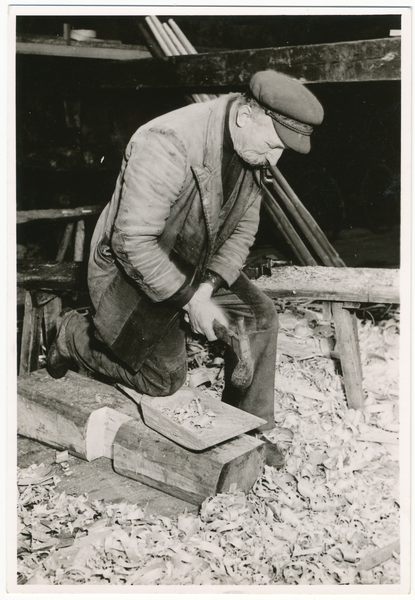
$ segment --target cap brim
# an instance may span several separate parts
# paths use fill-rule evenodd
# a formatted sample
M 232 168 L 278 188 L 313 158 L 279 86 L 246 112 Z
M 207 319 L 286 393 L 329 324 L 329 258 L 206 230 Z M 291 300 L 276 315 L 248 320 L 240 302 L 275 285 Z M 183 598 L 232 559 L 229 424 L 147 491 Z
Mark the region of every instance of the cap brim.
M 310 153 L 311 145 L 310 136 L 295 132 L 281 124 L 275 120 L 273 120 L 273 124 L 276 131 L 278 135 L 285 145 L 294 150 L 300 153 L 305 154 Z

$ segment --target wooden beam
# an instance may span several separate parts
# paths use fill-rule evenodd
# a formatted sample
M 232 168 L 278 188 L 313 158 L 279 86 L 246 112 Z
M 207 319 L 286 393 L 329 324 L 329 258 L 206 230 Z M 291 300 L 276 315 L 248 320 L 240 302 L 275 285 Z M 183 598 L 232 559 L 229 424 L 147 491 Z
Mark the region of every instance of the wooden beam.
M 194 452 L 178 445 L 136 420 L 131 420 L 121 426 L 114 441 L 114 469 L 118 473 L 196 505 L 202 502 L 209 496 L 230 491 L 233 485 L 238 489 L 247 492 L 253 485 L 261 473 L 265 463 L 265 447 L 256 438 L 245 435 L 240 436 L 203 452 Z
M 265 463 L 265 444 L 256 438 L 242 435 L 203 452 L 196 452 L 183 448 L 145 425 L 140 416 L 138 406 L 115 388 L 95 380 L 69 371 L 66 376 L 58 380 L 52 379 L 43 369 L 18 378 L 17 386 L 18 406 L 17 414 L 18 434 L 44 443 L 58 449 L 66 449 L 73 455 L 88 461 L 103 457 L 111 458 L 116 472 L 191 503 L 200 504 L 207 496 L 229 491 L 233 488 L 248 491 L 260 475 Z
M 91 87 L 132 89 L 145 88 L 184 88 L 201 89 L 209 87 L 230 87 L 235 90 L 240 89 L 247 85 L 252 75 L 258 70 L 275 69 L 285 73 L 305 83 L 334 83 L 399 80 L 401 76 L 401 38 L 393 38 L 274 48 L 231 51 L 126 61 L 61 58 L 52 56 L 16 55 L 17 78 L 27 82 L 33 79 L 38 85 L 42 78 L 50 78 L 50 72 L 54 73 L 54 82 L 61 88 L 82 89 Z
M 389 269 L 317 267 L 300 267 L 294 266 L 275 269 L 271 277 L 263 277 L 255 281 L 256 285 L 266 294 L 275 299 L 286 297 L 310 298 L 318 300 L 360 302 L 364 303 L 383 302 L 395 304 L 400 303 L 399 270 L 395 269 Z M 17 286 L 29 289 L 72 290 L 86 290 L 86 264 L 73 262 L 63 263 L 37 263 L 22 261 L 18 263 Z
M 27 289 L 62 290 L 82 291 L 87 289 L 87 282 L 86 278 L 87 268 L 85 262 L 60 262 L 40 263 L 23 261 L 19 261 L 17 271 L 17 286 Z
M 18 379 L 17 386 L 18 403 L 17 412 L 18 434 L 40 441 L 58 449 L 67 449 L 74 455 L 89 461 L 104 456 L 112 459 L 113 442 L 120 425 L 130 419 L 139 416 L 138 407 L 114 388 L 70 371 L 66 376 L 58 380 L 51 378 L 43 368 Z
M 103 209 L 103 206 L 99 205 L 91 205 L 93 206 L 88 206 L 70 209 L 46 209 L 22 211 L 16 211 L 16 224 L 21 224 L 41 220 L 73 220 L 92 215 L 99 215 Z
M 275 299 L 287 297 L 292 297 L 336 301 L 347 301 L 367 303 L 379 302 L 396 304 L 400 303 L 399 270 L 387 269 L 321 267 L 295 267 L 283 267 L 275 269 L 271 277 L 263 277 L 255 281 L 259 288 L 270 297 Z

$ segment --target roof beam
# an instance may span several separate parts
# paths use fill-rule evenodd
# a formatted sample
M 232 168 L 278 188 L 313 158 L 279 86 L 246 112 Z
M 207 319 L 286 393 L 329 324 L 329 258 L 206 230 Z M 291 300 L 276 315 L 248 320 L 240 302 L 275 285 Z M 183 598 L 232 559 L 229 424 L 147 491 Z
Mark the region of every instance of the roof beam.
M 255 71 L 270 69 L 279 70 L 305 83 L 334 83 L 400 80 L 401 76 L 401 41 L 399 37 L 381 39 L 276 48 L 255 49 L 199 54 L 195 55 L 122 61 L 79 58 L 67 58 L 52 56 L 17 55 L 17 73 L 35 79 L 38 83 L 43 74 L 53 74 L 57 84 L 78 88 L 83 87 L 135 89 L 144 88 L 183 88 L 194 89 L 231 87 L 235 89 L 245 86 Z

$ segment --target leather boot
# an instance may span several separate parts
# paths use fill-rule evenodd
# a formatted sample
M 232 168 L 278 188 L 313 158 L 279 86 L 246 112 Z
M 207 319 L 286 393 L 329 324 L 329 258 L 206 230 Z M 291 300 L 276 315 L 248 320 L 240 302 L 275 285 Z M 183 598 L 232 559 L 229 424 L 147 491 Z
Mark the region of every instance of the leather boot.
M 64 377 L 72 365 L 73 362 L 68 350 L 65 337 L 66 324 L 75 312 L 77 311 L 67 308 L 60 313 L 57 322 L 57 334 L 55 340 L 51 345 L 48 352 L 46 368 L 50 376 L 56 379 Z

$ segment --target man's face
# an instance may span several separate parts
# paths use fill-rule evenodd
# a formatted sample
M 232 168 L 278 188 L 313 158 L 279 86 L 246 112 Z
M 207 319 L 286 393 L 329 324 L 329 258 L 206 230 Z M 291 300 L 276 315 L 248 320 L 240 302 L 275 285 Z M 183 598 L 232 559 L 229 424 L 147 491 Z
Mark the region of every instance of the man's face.
M 239 124 L 234 131 L 233 140 L 235 151 L 244 161 L 253 166 L 275 166 L 281 156 L 283 151 L 286 147 L 275 131 L 271 118 L 264 114 L 257 115 L 255 119 L 253 119 L 252 111 L 245 119 L 239 119 Z

